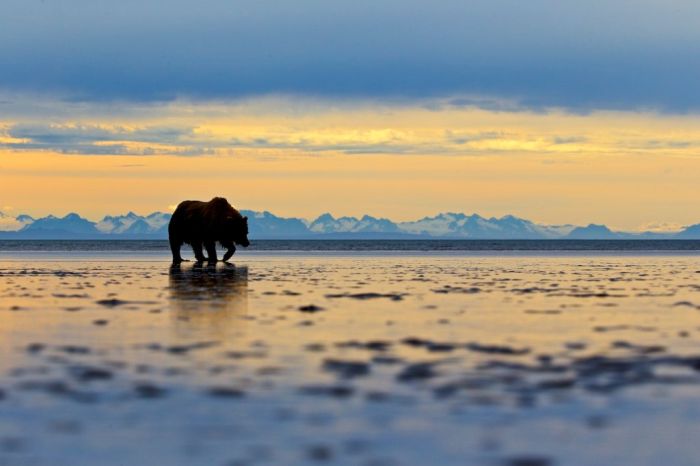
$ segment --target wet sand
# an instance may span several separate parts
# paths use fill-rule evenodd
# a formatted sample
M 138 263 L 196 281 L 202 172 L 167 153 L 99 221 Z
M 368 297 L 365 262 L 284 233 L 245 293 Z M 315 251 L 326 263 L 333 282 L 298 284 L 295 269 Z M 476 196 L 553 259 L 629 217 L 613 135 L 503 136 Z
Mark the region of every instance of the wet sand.
M 678 256 L 614 257 L 490 257 L 400 256 L 255 256 L 238 256 L 236 264 L 198 267 L 190 263 L 173 270 L 165 261 L 35 260 L 2 260 L 0 270 L 0 465 L 251 465 L 280 464 L 549 466 L 554 465 L 697 465 L 700 461 L 700 272 L 699 258 Z

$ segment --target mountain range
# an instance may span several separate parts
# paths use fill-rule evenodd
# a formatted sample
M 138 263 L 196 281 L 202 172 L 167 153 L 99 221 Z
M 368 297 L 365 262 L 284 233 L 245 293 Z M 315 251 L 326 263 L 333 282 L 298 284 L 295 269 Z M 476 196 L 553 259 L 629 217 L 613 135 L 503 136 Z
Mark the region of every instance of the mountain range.
M 243 210 L 241 214 L 249 216 L 250 239 L 500 239 L 700 239 L 700 224 L 691 225 L 680 231 L 670 233 L 613 231 L 604 225 L 590 224 L 586 226 L 564 225 L 543 225 L 510 215 L 487 218 L 476 214 L 468 215 L 461 213 L 443 213 L 413 221 L 399 222 L 365 215 L 360 218 L 352 217 L 336 217 L 326 213 L 313 220 L 279 217 L 267 211 L 260 212 Z M 36 219 L 26 215 L 13 216 L 0 212 L 0 239 L 166 239 L 170 213 L 156 212 L 144 216 L 131 212 L 124 215 L 107 216 L 96 222 L 87 219 L 73 212 L 61 218 L 51 215 Z

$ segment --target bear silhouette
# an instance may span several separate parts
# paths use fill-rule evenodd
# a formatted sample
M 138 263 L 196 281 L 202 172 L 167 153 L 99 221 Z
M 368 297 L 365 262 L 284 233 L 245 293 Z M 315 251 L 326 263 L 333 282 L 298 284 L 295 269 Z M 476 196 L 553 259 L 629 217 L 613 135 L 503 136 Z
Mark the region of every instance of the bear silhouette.
M 236 251 L 235 243 L 245 247 L 249 246 L 247 217 L 243 217 L 225 198 L 216 197 L 207 202 L 189 200 L 181 202 L 174 211 L 168 226 L 169 240 L 174 264 L 180 264 L 183 260 L 180 254 L 180 249 L 183 243 L 191 245 L 196 259 L 199 263 L 207 260 L 211 263 L 217 262 L 216 247 L 216 241 L 227 249 L 222 261 L 227 261 Z M 207 250 L 208 258 L 203 256 L 203 247 Z

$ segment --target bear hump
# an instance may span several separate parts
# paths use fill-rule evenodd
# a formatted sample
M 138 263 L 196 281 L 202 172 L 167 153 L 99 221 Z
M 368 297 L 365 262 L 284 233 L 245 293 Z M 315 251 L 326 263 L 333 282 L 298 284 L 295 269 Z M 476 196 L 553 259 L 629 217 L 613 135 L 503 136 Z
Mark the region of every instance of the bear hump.
M 206 209 L 210 215 L 220 218 L 231 217 L 240 218 L 241 214 L 232 206 L 229 203 L 225 198 L 221 197 L 213 197 L 207 204 Z

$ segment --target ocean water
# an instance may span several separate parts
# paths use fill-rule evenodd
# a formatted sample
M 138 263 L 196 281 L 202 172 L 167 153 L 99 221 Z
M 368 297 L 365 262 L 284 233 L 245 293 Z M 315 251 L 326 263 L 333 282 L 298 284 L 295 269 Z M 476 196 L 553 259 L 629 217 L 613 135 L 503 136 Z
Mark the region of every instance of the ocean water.
M 700 255 L 700 240 L 256 240 L 253 237 L 250 248 L 239 248 L 237 254 L 264 253 L 326 253 L 330 252 L 400 254 L 404 253 L 489 254 L 574 253 L 578 254 L 593 253 L 681 254 Z M 0 255 L 11 255 L 19 253 L 75 253 L 112 255 L 116 253 L 127 252 L 152 256 L 169 255 L 170 251 L 167 240 L 0 240 Z M 183 255 L 190 254 L 189 247 L 183 245 Z

